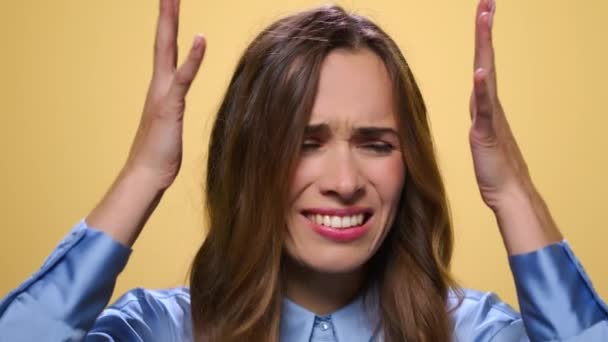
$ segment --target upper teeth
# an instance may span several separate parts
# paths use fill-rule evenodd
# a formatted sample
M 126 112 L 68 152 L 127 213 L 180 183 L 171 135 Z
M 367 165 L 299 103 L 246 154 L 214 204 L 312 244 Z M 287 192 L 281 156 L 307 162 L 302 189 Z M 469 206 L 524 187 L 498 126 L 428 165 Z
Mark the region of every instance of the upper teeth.
M 307 216 L 310 220 L 318 224 L 334 228 L 347 228 L 362 225 L 364 218 L 363 214 L 354 215 L 350 216 L 333 216 L 316 214 L 312 214 Z

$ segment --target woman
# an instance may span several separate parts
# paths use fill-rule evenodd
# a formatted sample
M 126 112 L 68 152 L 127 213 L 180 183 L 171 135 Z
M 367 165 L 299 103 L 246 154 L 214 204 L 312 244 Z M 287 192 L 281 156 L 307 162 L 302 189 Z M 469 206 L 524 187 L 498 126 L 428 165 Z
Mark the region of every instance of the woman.
M 36 275 L 6 297 L 0 305 L 0 337 L 10 340 L 76 340 L 129 341 L 133 340 L 268 341 L 504 341 L 545 340 L 600 341 L 608 337 L 608 311 L 591 287 L 534 187 L 497 97 L 491 33 L 494 1 L 482 0 L 478 6 L 474 81 L 471 108 L 473 122 L 470 137 L 477 181 L 483 199 L 495 214 L 510 258 L 524 318 L 491 295 L 458 288 L 448 273 L 452 249 L 452 233 L 444 189 L 435 160 L 424 103 L 409 67 L 394 42 L 367 18 L 347 14 L 340 7 L 323 7 L 283 18 L 266 29 L 249 45 L 238 65 L 214 124 L 209 154 L 206 194 L 210 230 L 193 263 L 190 288 L 153 291 L 139 289 L 129 292 L 105 311 L 116 277 L 126 263 L 130 248 L 163 194 L 177 176 L 181 160 L 181 135 L 185 96 L 203 58 L 205 41 L 197 36 L 185 64 L 176 69 L 177 0 L 162 0 L 156 41 L 154 73 L 140 125 L 126 165 L 108 193 L 91 214 L 76 227 Z

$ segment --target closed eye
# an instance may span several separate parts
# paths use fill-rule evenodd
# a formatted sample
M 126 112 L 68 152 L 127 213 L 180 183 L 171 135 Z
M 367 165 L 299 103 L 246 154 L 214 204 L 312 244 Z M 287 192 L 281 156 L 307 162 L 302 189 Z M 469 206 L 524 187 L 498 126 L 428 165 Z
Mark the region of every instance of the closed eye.
M 388 154 L 392 152 L 395 148 L 394 146 L 388 143 L 380 141 L 376 142 L 372 142 L 361 145 L 362 148 L 378 154 Z
M 307 139 L 302 143 L 301 150 L 304 153 L 308 153 L 313 152 L 319 149 L 322 145 L 320 141 L 315 139 Z

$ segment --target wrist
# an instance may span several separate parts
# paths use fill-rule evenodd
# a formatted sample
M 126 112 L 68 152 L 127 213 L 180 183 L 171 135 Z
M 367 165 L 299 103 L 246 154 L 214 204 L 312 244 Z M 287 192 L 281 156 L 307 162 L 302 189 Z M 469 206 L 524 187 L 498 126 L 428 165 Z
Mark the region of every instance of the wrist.
M 154 168 L 149 167 L 144 164 L 133 162 L 135 161 L 128 160 L 121 170 L 117 178 L 118 179 L 122 179 L 129 180 L 133 183 L 137 183 L 146 184 L 146 189 L 153 191 L 162 192 L 171 186 L 175 179 L 177 174 L 177 170 L 169 171 L 165 171 L 161 172 Z
M 495 196 L 490 207 L 496 216 L 500 216 L 509 214 L 515 211 L 523 210 L 525 208 L 529 208 L 534 207 L 535 203 L 542 199 L 533 184 L 529 184 L 525 185 L 515 185 L 505 186 L 505 189 L 499 194 Z
M 513 187 L 504 193 L 492 209 L 495 215 L 504 242 L 508 252 L 511 255 L 526 253 L 531 252 L 563 240 L 561 233 L 557 227 L 544 200 L 533 185 L 522 187 Z
M 163 192 L 171 185 L 173 181 L 159 175 L 158 173 L 144 167 L 125 166 L 120 172 L 116 180 L 117 183 L 121 183 L 123 186 L 131 188 L 135 192 L 141 193 L 143 195 L 154 196 Z
M 104 232 L 125 246 L 132 246 L 150 216 L 162 197 L 164 190 L 151 176 L 142 170 L 123 169 L 103 198 L 86 219 L 88 225 Z

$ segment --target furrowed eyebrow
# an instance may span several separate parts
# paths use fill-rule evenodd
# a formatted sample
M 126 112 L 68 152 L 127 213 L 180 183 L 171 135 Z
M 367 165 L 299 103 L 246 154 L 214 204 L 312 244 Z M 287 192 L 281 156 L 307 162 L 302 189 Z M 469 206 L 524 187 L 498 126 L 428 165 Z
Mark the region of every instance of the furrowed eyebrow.
M 386 127 L 361 127 L 353 129 L 353 136 L 364 138 L 377 138 L 386 135 L 392 135 L 395 139 L 399 139 L 399 134 L 395 129 Z
M 331 130 L 328 124 L 324 123 L 320 123 L 320 124 L 309 125 L 305 128 L 304 135 L 307 136 L 326 136 L 330 135 Z
M 371 126 L 367 127 L 359 127 L 353 128 L 351 135 L 356 139 L 376 139 L 386 135 L 390 135 L 395 139 L 399 140 L 399 136 L 398 132 L 394 129 L 389 127 L 376 127 Z M 305 129 L 304 135 L 307 136 L 327 137 L 331 135 L 331 130 L 330 126 L 326 123 L 320 123 L 318 124 L 308 125 Z

